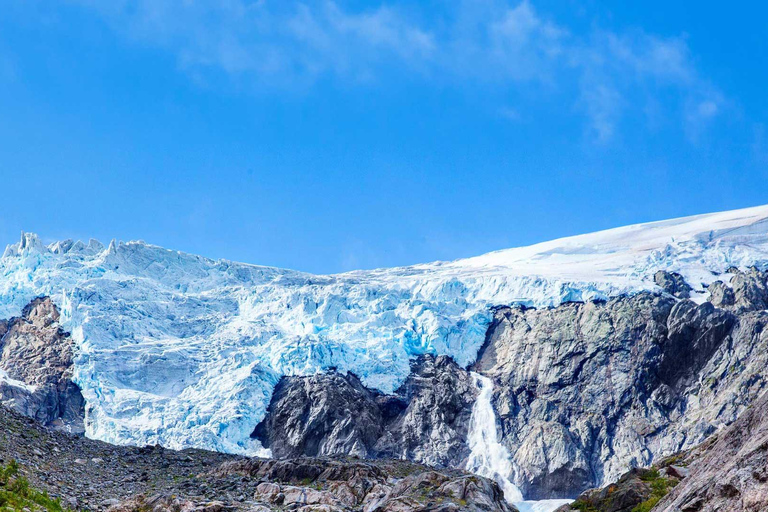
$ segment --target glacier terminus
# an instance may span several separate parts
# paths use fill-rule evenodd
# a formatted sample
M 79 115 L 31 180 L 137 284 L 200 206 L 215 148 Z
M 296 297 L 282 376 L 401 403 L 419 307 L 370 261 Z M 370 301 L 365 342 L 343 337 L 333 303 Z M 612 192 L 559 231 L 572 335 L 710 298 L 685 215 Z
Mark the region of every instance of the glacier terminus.
M 23 234 L 20 241 L 7 247 L 0 261 L 0 319 L 15 316 L 36 296 L 50 296 L 61 311 L 61 323 L 75 342 L 74 378 L 86 401 L 86 436 L 112 443 L 138 445 L 157 444 L 176 449 L 192 447 L 249 455 L 268 454 L 250 434 L 266 413 L 274 387 L 282 375 L 309 375 L 331 369 L 356 374 L 365 385 L 390 394 L 407 378 L 412 358 L 424 354 L 449 355 L 462 367 L 470 367 L 483 345 L 494 306 L 519 304 L 542 309 L 570 301 L 587 301 L 657 289 L 652 276 L 658 269 L 681 273 L 693 287 L 693 300 L 706 299 L 708 283 L 727 279 L 726 269 L 768 263 L 768 206 L 623 227 L 455 261 L 324 275 L 205 258 L 138 242 L 85 243 L 67 240 L 44 245 L 35 234 Z

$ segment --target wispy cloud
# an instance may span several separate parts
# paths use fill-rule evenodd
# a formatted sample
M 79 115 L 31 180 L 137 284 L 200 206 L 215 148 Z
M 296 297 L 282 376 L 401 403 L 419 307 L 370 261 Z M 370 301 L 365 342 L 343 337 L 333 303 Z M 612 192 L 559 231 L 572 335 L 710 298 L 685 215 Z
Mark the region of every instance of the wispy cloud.
M 196 2 L 185 0 L 118 0 L 114 2 L 102 2 L 91 0 L 73 0 L 102 14 L 117 31 L 136 42 L 161 47 L 176 54 L 180 67 L 190 73 L 223 72 L 239 78 L 251 79 L 261 85 L 291 85 L 308 86 L 325 74 L 356 80 L 374 75 L 377 67 L 384 63 L 408 66 L 419 65 L 429 58 L 435 47 L 429 33 L 410 23 L 395 10 L 383 5 L 374 9 L 350 13 L 333 2 L 219 0 L 208 2 Z
M 421 80 L 470 87 L 514 89 L 523 85 L 535 85 L 571 97 L 573 109 L 585 117 L 585 133 L 598 144 L 612 141 L 626 116 L 652 110 L 656 96 L 672 93 L 678 103 L 679 121 L 691 140 L 696 139 L 707 124 L 721 114 L 725 105 L 722 94 L 696 71 L 685 36 L 666 37 L 637 30 L 620 33 L 597 27 L 579 34 L 541 13 L 527 0 L 511 3 L 506 0 L 460 0 L 447 4 L 439 14 L 419 12 L 417 5 L 410 8 L 383 2 L 372 8 L 354 9 L 333 1 L 287 0 L 217 0 L 203 3 L 186 0 L 72 0 L 103 15 L 118 32 L 134 41 L 164 48 L 176 55 L 180 67 L 199 79 L 209 73 L 221 73 L 264 88 L 306 88 L 325 78 L 353 83 L 377 82 L 398 75 L 397 68 Z M 522 114 L 516 106 L 516 117 Z

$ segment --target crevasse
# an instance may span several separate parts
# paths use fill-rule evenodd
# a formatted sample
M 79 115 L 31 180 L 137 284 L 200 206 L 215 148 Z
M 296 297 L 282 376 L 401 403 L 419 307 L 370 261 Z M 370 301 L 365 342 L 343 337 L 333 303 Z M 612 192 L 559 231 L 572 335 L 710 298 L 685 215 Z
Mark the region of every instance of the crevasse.
M 447 354 L 465 367 L 473 362 L 484 340 L 493 305 L 517 303 L 543 308 L 572 300 L 589 300 L 654 288 L 652 274 L 659 269 L 681 272 L 704 296 L 703 286 L 731 266 L 764 265 L 768 258 L 768 206 L 749 209 L 633 226 L 492 253 L 463 260 L 331 275 L 319 275 L 204 258 L 139 242 L 101 244 L 64 241 L 44 245 L 36 235 L 24 234 L 19 242 L 8 246 L 0 260 L 0 319 L 15 316 L 34 296 L 49 295 L 62 311 L 62 321 L 76 343 L 75 379 L 87 400 L 86 435 L 117 444 L 160 444 L 173 448 L 196 447 L 245 454 L 258 454 L 261 447 L 248 436 L 263 417 L 279 376 L 311 374 L 331 367 L 357 373 L 366 385 L 390 393 L 408 376 L 410 359 L 422 353 Z

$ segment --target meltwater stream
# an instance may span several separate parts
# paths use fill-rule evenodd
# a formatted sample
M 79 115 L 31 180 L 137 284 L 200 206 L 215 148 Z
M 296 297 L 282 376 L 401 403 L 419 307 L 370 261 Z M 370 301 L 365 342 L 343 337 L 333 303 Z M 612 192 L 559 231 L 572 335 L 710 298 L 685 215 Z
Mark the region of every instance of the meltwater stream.
M 566 499 L 531 501 L 524 501 L 522 494 L 518 487 L 509 480 L 512 470 L 511 456 L 507 448 L 500 443 L 496 425 L 496 418 L 492 403 L 493 384 L 490 378 L 471 372 L 474 382 L 479 391 L 479 395 L 472 409 L 469 428 L 468 441 L 470 452 L 466 468 L 470 472 L 496 481 L 503 491 L 506 501 L 514 505 L 522 512 L 551 512 L 560 506 L 572 502 Z

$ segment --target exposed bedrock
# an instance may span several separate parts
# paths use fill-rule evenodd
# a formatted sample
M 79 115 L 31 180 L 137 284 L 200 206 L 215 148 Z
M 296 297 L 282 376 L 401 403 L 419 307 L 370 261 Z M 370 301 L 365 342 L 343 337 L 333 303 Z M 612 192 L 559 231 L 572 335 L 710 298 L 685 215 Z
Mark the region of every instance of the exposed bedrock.
M 575 496 L 585 489 L 608 484 L 632 467 L 649 466 L 660 458 L 696 445 L 723 426 L 732 423 L 759 394 L 768 378 L 768 325 L 766 273 L 753 269 L 743 272 L 731 270 L 730 285 L 718 282 L 710 286 L 711 301 L 698 304 L 683 298 L 690 289 L 674 275 L 656 274 L 665 293 L 643 293 L 595 303 L 572 303 L 541 310 L 512 307 L 498 308 L 474 369 L 494 381 L 494 399 L 502 440 L 512 454 L 514 473 L 511 477 L 527 499 Z M 413 362 L 411 375 L 395 395 L 387 396 L 365 388 L 355 376 L 331 373 L 305 377 L 284 377 L 276 389 L 267 416 L 254 433 L 278 457 L 352 454 L 366 458 L 397 457 L 443 466 L 462 467 L 468 454 L 467 431 L 472 405 L 477 395 L 469 374 L 448 358 L 425 356 Z
M 352 455 L 369 458 L 402 458 L 438 466 L 460 466 L 470 452 L 466 443 L 470 414 L 477 392 L 469 374 L 448 357 L 435 357 L 427 355 L 414 360 L 411 374 L 394 395 L 384 395 L 364 387 L 354 374 L 342 375 L 334 372 L 306 377 L 283 377 L 276 388 L 265 420 L 259 424 L 253 434 L 277 457 Z
M 537 310 L 515 307 L 498 309 L 474 369 L 492 378 L 496 384 L 494 402 L 502 428 L 503 442 L 513 455 L 515 482 L 530 499 L 577 494 L 584 489 L 608 484 L 632 466 L 648 466 L 660 457 L 697 445 L 721 427 L 734 421 L 763 389 L 768 373 L 768 335 L 763 327 L 768 323 L 766 273 L 753 269 L 746 272 L 733 271 L 730 287 L 719 282 L 711 286 L 713 302 L 699 304 L 667 294 L 642 293 L 598 303 L 573 303 L 550 309 Z M 656 280 L 672 283 L 668 292 L 680 292 L 680 284 L 670 277 Z
M 762 512 L 768 509 L 768 415 L 765 410 L 768 405 L 768 394 L 763 394 L 737 421 L 705 442 L 697 451 L 696 457 L 689 467 L 690 475 L 653 509 L 662 512 L 713 512 L 717 511 L 746 512 Z
M 79 388 L 72 380 L 73 350 L 71 337 L 58 326 L 59 311 L 48 297 L 35 299 L 23 309 L 21 316 L 0 322 L 0 370 L 7 376 L 0 379 L 0 402 L 25 415 L 32 417 L 47 426 L 75 433 L 83 433 L 84 401 Z
M 768 393 L 763 393 L 734 423 L 718 432 L 696 447 L 667 458 L 646 469 L 635 468 L 605 488 L 589 490 L 579 496 L 575 503 L 560 508 L 555 512 L 574 512 L 578 510 L 588 510 L 596 512 L 630 512 L 636 510 L 653 510 L 659 512 L 763 512 L 768 509 L 768 415 L 764 414 L 768 403 Z
M 690 293 L 692 289 L 689 284 L 685 282 L 683 276 L 678 273 L 659 270 L 654 275 L 654 281 L 661 289 L 677 298 L 685 299 L 690 298 Z

